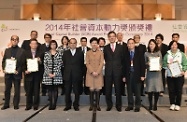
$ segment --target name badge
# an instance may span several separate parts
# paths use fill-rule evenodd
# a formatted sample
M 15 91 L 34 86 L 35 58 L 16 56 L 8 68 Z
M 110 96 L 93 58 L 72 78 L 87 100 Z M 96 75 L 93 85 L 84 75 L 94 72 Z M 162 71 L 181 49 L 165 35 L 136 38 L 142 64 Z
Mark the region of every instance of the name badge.
M 133 65 L 133 61 L 131 61 L 131 68 Z

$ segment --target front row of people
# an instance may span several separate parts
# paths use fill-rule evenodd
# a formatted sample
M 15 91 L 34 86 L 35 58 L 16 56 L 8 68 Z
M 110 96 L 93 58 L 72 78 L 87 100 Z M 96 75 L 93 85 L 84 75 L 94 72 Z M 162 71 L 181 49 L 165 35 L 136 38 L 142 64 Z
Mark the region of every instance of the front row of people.
M 69 50 L 64 51 L 63 54 L 56 50 L 58 46 L 56 41 L 52 40 L 49 45 L 50 50 L 41 55 L 37 48 L 38 43 L 36 39 L 31 39 L 30 44 L 31 50 L 25 51 L 18 47 L 19 37 L 14 35 L 11 38 L 12 47 L 7 49 L 3 58 L 2 65 L 5 76 L 5 101 L 4 105 L 1 109 L 3 110 L 9 108 L 10 100 L 10 94 L 12 83 L 14 83 L 15 91 L 13 105 L 14 103 L 14 109 L 19 109 L 20 89 L 20 83 L 22 76 L 22 71 L 24 71 L 26 85 L 29 86 L 27 91 L 26 106 L 26 110 L 30 110 L 33 106 L 33 110 L 37 110 L 39 106 L 40 76 L 43 75 L 43 79 L 42 84 L 46 85 L 48 89 L 49 101 L 49 110 L 55 110 L 58 97 L 58 86 L 64 83 L 65 91 L 65 105 L 64 111 L 68 111 L 72 106 L 71 94 L 73 89 L 75 96 L 73 106 L 75 111 L 79 111 L 79 102 L 81 91 L 80 89 L 82 81 L 84 63 L 86 63 L 87 70 L 86 77 L 86 85 L 90 90 L 90 106 L 89 111 L 93 110 L 94 102 L 96 100 L 96 108 L 99 112 L 101 109 L 99 105 L 100 97 L 100 91 L 105 84 L 105 92 L 107 107 L 106 111 L 110 111 L 113 107 L 112 96 L 112 85 L 114 84 L 116 99 L 116 110 L 120 112 L 122 108 L 121 85 L 126 81 L 128 96 L 128 107 L 124 110 L 129 111 L 134 109 L 135 112 L 139 112 L 141 105 L 141 86 L 143 81 L 146 80 L 146 91 L 148 92 L 149 108 L 151 110 L 157 110 L 157 104 L 159 97 L 159 93 L 163 91 L 162 76 L 161 70 L 157 71 L 150 71 L 150 58 L 160 57 L 160 69 L 164 68 L 167 72 L 169 95 L 171 110 L 180 110 L 182 95 L 182 89 L 184 81 L 184 74 L 187 69 L 187 60 L 185 54 L 178 49 L 178 44 L 175 40 L 170 42 L 169 49 L 163 59 L 161 53 L 155 40 L 151 39 L 148 44 L 148 50 L 145 54 L 139 51 L 139 50 L 135 45 L 135 40 L 131 38 L 127 41 L 128 51 L 123 46 L 116 43 L 116 33 L 112 31 L 108 33 L 109 44 L 105 46 L 103 52 L 98 47 L 98 39 L 95 37 L 91 38 L 90 42 L 91 48 L 86 54 L 85 62 L 84 59 L 84 55 L 82 51 L 77 49 L 77 41 L 75 38 L 71 38 L 69 42 Z M 173 77 L 168 67 L 168 64 L 173 62 L 177 60 L 182 70 L 181 76 Z M 27 59 L 32 59 L 36 58 L 38 62 L 39 71 L 33 72 L 29 72 L 27 69 Z M 16 69 L 14 73 L 10 74 L 5 71 L 6 59 L 16 60 Z M 40 70 L 44 65 L 44 73 L 41 74 Z M 103 77 L 103 67 L 105 64 L 105 72 L 104 70 L 105 77 Z M 154 95 L 154 105 L 152 101 Z M 64 69 L 62 74 L 62 65 Z M 135 95 L 135 100 L 133 99 L 133 95 Z

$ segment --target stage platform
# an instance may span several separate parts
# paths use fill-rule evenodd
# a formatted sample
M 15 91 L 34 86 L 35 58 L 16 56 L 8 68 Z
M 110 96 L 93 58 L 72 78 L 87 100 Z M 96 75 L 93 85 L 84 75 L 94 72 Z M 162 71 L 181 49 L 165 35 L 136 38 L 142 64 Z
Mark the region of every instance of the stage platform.
M 0 110 L 0 116 L 1 122 L 27 122 L 25 121 L 32 122 L 92 122 L 93 115 L 93 111 L 88 111 L 89 107 L 90 106 L 80 106 L 80 111 L 75 111 L 72 109 L 66 112 L 64 110 L 63 112 L 64 106 L 57 106 L 57 109 L 53 111 L 49 111 L 47 106 L 40 106 L 40 110 L 36 111 L 32 110 L 28 111 L 25 111 L 25 106 L 20 106 L 20 110 L 14 110 L 12 107 L 4 111 Z M 106 107 L 105 106 L 101 106 L 101 110 L 100 112 L 96 112 L 95 120 L 97 120 L 94 122 L 186 122 L 187 120 L 187 107 L 183 107 L 182 106 L 181 111 L 171 111 L 166 107 L 158 107 L 158 109 L 155 113 L 155 111 L 151 111 L 151 113 L 143 107 L 141 108 L 140 112 L 136 113 L 133 111 L 128 112 L 124 111 L 125 107 L 124 105 L 123 110 L 122 112 L 117 112 L 115 108 L 114 108 L 110 111 L 105 111 Z
M 128 112 L 125 111 L 125 107 L 127 106 L 127 96 L 123 96 L 122 98 L 123 104 L 123 108 L 122 112 L 117 112 L 115 108 L 115 107 L 109 112 L 105 111 L 106 107 L 105 96 L 101 95 L 100 103 L 102 110 L 102 111 L 94 113 L 95 112 L 89 111 L 88 112 L 89 106 L 89 96 L 87 95 L 81 95 L 80 102 L 80 110 L 81 111 L 77 112 L 72 109 L 71 110 L 67 112 L 63 111 L 65 103 L 65 97 L 64 95 L 60 96 L 60 90 L 62 89 L 59 89 L 59 96 L 57 105 L 57 109 L 54 111 L 49 111 L 48 108 L 48 97 L 46 96 L 41 96 L 40 99 L 40 106 L 38 110 L 36 111 L 32 110 L 28 111 L 25 111 L 25 104 L 26 98 L 23 86 L 23 81 L 21 84 L 21 90 L 20 109 L 16 110 L 13 109 L 12 101 L 14 92 L 12 88 L 11 104 L 9 109 L 5 110 L 0 110 L 0 122 L 22 122 L 26 121 L 31 122 L 92 122 L 92 120 L 93 116 L 96 120 L 95 122 L 187 122 L 187 82 L 185 82 L 183 90 L 182 104 L 181 111 L 170 111 L 169 108 L 169 97 L 167 93 L 167 87 L 164 96 L 159 98 L 158 106 L 158 111 L 150 111 L 146 109 L 149 104 L 148 101 L 147 95 L 141 97 L 142 101 L 142 105 L 141 110 L 138 114 L 132 111 Z M 0 106 L 1 108 L 4 102 L 2 99 L 4 98 L 4 83 L 3 79 L 0 78 Z M 113 96 L 112 96 L 115 106 L 115 101 L 114 88 L 113 90 Z M 72 93 L 72 100 L 74 99 L 74 95 Z

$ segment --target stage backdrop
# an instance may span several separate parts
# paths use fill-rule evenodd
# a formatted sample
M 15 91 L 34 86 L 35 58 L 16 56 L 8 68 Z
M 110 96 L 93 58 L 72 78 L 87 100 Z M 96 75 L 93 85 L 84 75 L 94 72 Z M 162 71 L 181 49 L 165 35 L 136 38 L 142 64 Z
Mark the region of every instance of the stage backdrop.
M 60 46 L 60 41 L 62 37 L 63 36 L 67 36 L 70 38 L 76 38 L 79 43 L 80 37 L 84 36 L 88 38 L 88 40 L 92 37 L 103 37 L 107 39 L 107 34 L 109 31 L 122 32 L 124 36 L 124 41 L 125 43 L 128 38 L 132 38 L 134 34 L 139 34 L 141 37 L 141 42 L 146 45 L 150 39 L 155 37 L 156 34 L 161 33 L 164 35 L 164 43 L 168 44 L 171 40 L 171 37 L 172 33 L 179 33 L 180 35 L 180 42 L 185 44 L 186 46 L 187 44 L 187 21 L 126 21 L 98 20 L 84 20 L 80 21 L 72 20 L 73 21 L 69 20 L 65 21 L 0 21 L 0 48 L 1 54 L 0 63 L 2 60 L 3 53 L 5 49 L 6 48 L 7 48 L 9 44 L 11 35 L 18 35 L 20 38 L 19 46 L 20 44 L 20 47 L 24 39 L 30 39 L 30 34 L 31 30 L 35 30 L 38 31 L 39 35 L 38 36 L 38 40 L 40 43 L 44 43 L 43 34 L 48 33 L 52 34 L 54 40 L 58 40 L 57 41 Z M 3 75 L 1 71 L 0 76 L 2 76 Z M 0 64 L 0 70 L 1 68 L 1 62 Z

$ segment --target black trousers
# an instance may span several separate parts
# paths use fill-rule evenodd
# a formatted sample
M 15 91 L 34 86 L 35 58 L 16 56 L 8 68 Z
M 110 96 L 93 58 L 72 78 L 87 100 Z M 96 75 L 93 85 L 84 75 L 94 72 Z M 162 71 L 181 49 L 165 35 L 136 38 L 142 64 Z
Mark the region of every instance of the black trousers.
M 8 78 L 5 78 L 5 101 L 4 106 L 9 106 L 10 102 L 10 97 L 11 93 L 12 83 L 14 84 L 14 92 L 13 105 L 17 107 L 19 106 L 20 98 L 20 85 L 21 79 L 15 79 L 13 75 Z
M 27 92 L 26 103 L 26 107 L 28 107 L 28 108 L 33 106 L 34 107 L 38 107 L 39 106 L 39 102 L 40 94 L 39 96 L 40 92 L 40 80 L 37 78 L 35 77 L 34 76 L 32 81 L 25 81 L 27 85 Z
M 75 98 L 73 104 L 74 107 L 79 107 L 79 103 L 80 93 L 80 88 L 82 84 L 81 85 L 82 82 L 72 78 L 71 76 L 71 79 L 68 81 L 64 81 L 65 83 L 65 99 L 66 107 L 71 107 L 72 106 L 72 102 L 71 98 L 72 88 L 74 93 L 75 94 Z
M 135 108 L 140 108 L 141 106 L 141 89 L 142 83 L 140 82 L 144 82 L 139 80 L 137 82 L 134 78 L 134 75 L 137 75 L 132 72 L 130 74 L 130 78 L 128 82 L 127 80 L 127 90 L 128 96 L 127 94 L 128 98 L 128 107 L 134 107 L 134 103 L 133 92 L 135 96 Z
M 113 72 L 111 76 L 105 76 L 105 94 L 106 102 L 108 107 L 112 107 L 113 106 L 112 97 L 112 85 L 114 84 L 116 96 L 116 107 L 120 108 L 121 106 L 122 108 L 122 100 L 121 91 L 122 79 L 121 81 L 122 76 L 120 75 L 114 75 L 114 74 Z
M 174 104 L 180 106 L 181 104 L 182 94 L 182 90 L 184 82 L 184 78 L 183 76 L 181 77 L 174 78 L 168 77 L 167 78 L 168 83 L 167 81 L 169 93 L 170 104 Z
M 122 83 L 121 88 L 122 86 L 121 91 L 122 93 L 120 94 L 125 95 L 126 94 L 125 89 L 125 87 L 126 83 L 122 81 L 121 80 Z
M 165 91 L 166 82 L 165 69 L 160 70 L 162 71 L 162 79 L 164 91 L 163 92 Z

